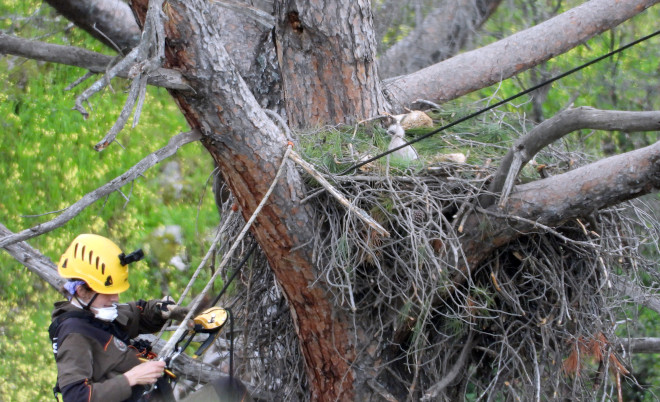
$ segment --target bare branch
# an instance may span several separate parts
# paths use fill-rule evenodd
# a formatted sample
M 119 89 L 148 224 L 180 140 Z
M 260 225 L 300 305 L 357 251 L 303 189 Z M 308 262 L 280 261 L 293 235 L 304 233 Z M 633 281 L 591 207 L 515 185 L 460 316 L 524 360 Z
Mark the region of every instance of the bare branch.
M 502 0 L 457 0 L 450 2 L 444 2 L 436 6 L 424 19 L 422 23 L 386 51 L 379 59 L 379 72 L 382 78 L 387 78 L 413 72 L 453 56 L 467 43 L 469 39 L 497 8 Z
M 390 233 L 364 211 L 351 203 L 340 193 L 322 176 L 317 172 L 311 164 L 303 160 L 295 151 L 291 151 L 289 157 L 304 169 L 308 173 L 317 180 L 317 182 L 323 186 L 331 194 L 343 205 L 360 219 L 375 230 L 380 236 L 390 237 Z
M 440 382 L 437 383 L 430 387 L 424 395 L 421 401 L 426 401 L 431 400 L 436 397 L 457 378 L 468 360 L 469 355 L 471 351 L 474 333 L 471 331 L 469 336 L 457 360 L 451 369 Z
M 614 288 L 623 295 L 629 297 L 632 302 L 636 303 L 660 313 L 660 299 L 658 296 L 651 294 L 646 290 L 631 281 L 627 278 L 618 276 L 613 278 L 612 283 Z
M 180 134 L 170 139 L 169 143 L 164 147 L 148 155 L 126 172 L 106 184 L 87 194 L 78 201 L 65 210 L 65 212 L 50 221 L 40 224 L 15 234 L 7 235 L 0 238 L 0 247 L 6 248 L 9 245 L 35 237 L 53 230 L 61 226 L 79 214 L 84 209 L 98 200 L 121 188 L 122 186 L 135 179 L 151 167 L 165 159 L 175 154 L 178 149 L 185 144 L 199 140 L 202 135 L 196 130 Z
M 557 176 L 517 186 L 505 208 L 505 213 L 548 226 L 559 225 L 569 219 L 588 215 L 595 210 L 611 206 L 656 191 L 660 186 L 660 141 L 652 145 L 644 148 L 607 158 Z M 484 214 L 478 213 L 469 216 L 466 222 L 466 235 L 461 241 L 469 266 L 477 266 L 489 252 L 534 229 L 535 225 L 520 220 L 514 221 L 498 218 L 488 217 Z M 484 227 L 489 227 L 487 233 L 482 232 Z
M 46 2 L 66 18 L 104 43 L 110 46 L 119 48 L 118 50 L 125 53 L 138 44 L 141 33 L 130 8 L 126 3 L 120 0 L 87 0 L 83 1 L 73 0 L 46 0 Z
M 620 340 L 624 349 L 630 353 L 660 353 L 660 338 L 655 338 L 645 337 L 643 338 L 638 338 L 622 339 Z
M 144 90 L 146 87 L 146 75 L 140 73 L 140 76 L 135 78 L 132 83 L 126 102 L 119 116 L 107 134 L 100 142 L 95 145 L 95 150 L 100 151 L 104 149 L 115 140 L 116 136 L 124 127 L 137 100 L 139 99 L 144 100 Z M 135 119 L 133 126 L 137 124 Z
M 589 107 L 579 107 L 565 110 L 536 126 L 530 133 L 516 141 L 511 149 L 503 159 L 498 170 L 493 179 L 489 188 L 489 192 L 494 193 L 502 192 L 499 204 L 500 208 L 504 205 L 516 178 L 520 171 L 540 150 L 569 133 L 582 129 L 591 129 L 628 132 L 637 131 L 651 131 L 660 130 L 660 111 L 639 112 L 599 110 Z M 485 197 L 481 200 L 484 207 L 488 206 L 493 202 Z
M 403 106 L 408 106 L 420 98 L 438 102 L 444 102 L 496 83 L 517 74 L 567 51 L 593 37 L 614 27 L 659 2 L 660 0 L 634 0 L 622 2 L 617 0 L 592 0 L 531 28 L 479 49 L 464 53 L 411 74 L 387 80 L 385 84 L 387 95 L 391 102 Z
M 15 259 L 52 286 L 55 290 L 59 290 L 65 281 L 65 280 L 58 275 L 56 269 L 56 265 L 47 257 L 23 241 L 1 246 Z M 4 238 L 16 235 L 0 222 L 0 235 Z
M 77 47 L 51 44 L 20 38 L 0 32 L 0 53 L 9 54 L 32 59 L 80 67 L 95 73 L 104 73 L 116 58 Z M 149 74 L 148 84 L 150 85 L 183 91 L 191 91 L 192 87 L 177 70 L 159 68 Z M 117 77 L 129 78 L 128 67 L 115 72 Z
M 97 81 L 84 91 L 76 100 L 74 109 L 79 111 L 86 119 L 88 114 L 83 105 L 93 95 L 107 86 L 112 78 L 122 69 L 130 67 L 129 74 L 133 79 L 130 92 L 120 115 L 113 126 L 102 141 L 96 144 L 95 149 L 101 151 L 114 141 L 117 135 L 123 128 L 135 104 L 139 100 L 140 106 L 136 112 L 134 124 L 137 124 L 146 86 L 146 78 L 150 72 L 157 70 L 161 65 L 165 57 L 164 45 L 165 39 L 164 27 L 161 21 L 165 14 L 161 11 L 164 0 L 151 0 L 148 5 L 142 40 L 126 57 L 108 70 L 105 76 Z

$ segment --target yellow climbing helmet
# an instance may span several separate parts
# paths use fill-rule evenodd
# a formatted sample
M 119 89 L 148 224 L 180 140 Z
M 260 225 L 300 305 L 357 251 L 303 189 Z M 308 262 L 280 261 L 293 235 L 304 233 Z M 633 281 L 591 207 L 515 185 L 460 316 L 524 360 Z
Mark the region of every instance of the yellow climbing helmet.
M 62 256 L 58 265 L 58 273 L 64 278 L 75 278 L 85 281 L 92 290 L 102 294 L 115 294 L 123 292 L 129 288 L 127 264 L 142 258 L 143 254 L 140 249 L 127 257 L 114 242 L 102 236 L 91 234 L 81 234 L 75 238 L 73 242 Z

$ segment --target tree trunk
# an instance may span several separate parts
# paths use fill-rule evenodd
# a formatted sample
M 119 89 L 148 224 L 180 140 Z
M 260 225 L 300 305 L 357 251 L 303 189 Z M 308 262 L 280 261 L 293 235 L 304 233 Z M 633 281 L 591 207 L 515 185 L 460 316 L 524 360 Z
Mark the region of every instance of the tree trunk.
M 536 26 L 474 51 L 463 53 L 452 58 L 408 75 L 386 80 L 385 87 L 389 100 L 398 106 L 409 107 L 419 99 L 437 102 L 444 102 L 504 80 L 567 51 L 596 35 L 614 27 L 655 4 L 660 0 L 592 0 L 542 23 Z
M 250 217 L 274 178 L 289 140 L 266 115 L 250 92 L 222 45 L 220 35 L 209 16 L 208 3 L 201 0 L 169 1 L 165 8 L 169 18 L 165 28 L 168 39 L 167 60 L 168 67 L 178 69 L 191 81 L 195 94 L 172 93 L 190 125 L 202 133 L 202 142 L 214 158 L 225 180 L 235 197 L 246 220 Z M 312 262 L 312 249 L 307 240 L 312 238 L 315 219 L 314 210 L 299 202 L 304 197 L 302 180 L 290 161 L 283 161 L 288 164 L 287 171 L 256 220 L 252 232 L 266 255 L 270 265 L 287 299 L 305 360 L 312 400 L 352 399 L 353 374 L 350 366 L 355 351 L 348 338 L 349 331 L 345 320 L 333 307 L 330 296 L 317 280 Z
M 281 69 L 284 98 L 289 124 L 294 128 L 312 127 L 327 124 L 349 123 L 379 114 L 385 106 L 380 87 L 375 60 L 376 49 L 370 5 L 367 0 L 343 1 L 327 0 L 312 2 L 293 0 L 277 0 L 276 5 L 277 24 L 276 35 L 279 62 Z

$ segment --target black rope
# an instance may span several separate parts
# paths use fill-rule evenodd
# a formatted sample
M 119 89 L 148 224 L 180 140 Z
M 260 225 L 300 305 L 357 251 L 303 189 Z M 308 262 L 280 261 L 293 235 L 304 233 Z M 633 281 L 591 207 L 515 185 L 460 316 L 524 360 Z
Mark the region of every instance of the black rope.
M 619 48 L 584 64 L 552 78 L 510 97 L 477 111 L 428 133 L 421 136 L 392 149 L 377 155 L 355 165 L 338 174 L 345 175 L 366 164 L 374 161 L 412 144 L 422 140 L 486 112 L 509 102 L 519 97 L 529 93 L 555 81 L 556 81 L 585 68 L 602 60 L 620 52 L 660 34 L 660 30 L 643 37 Z
M 216 297 L 211 304 L 211 306 L 215 306 L 218 302 L 224 293 L 240 271 L 242 267 L 246 262 L 251 255 L 255 249 L 258 242 L 254 241 L 248 251 L 235 269 L 231 276 L 225 283 L 222 289 Z
M 231 309 L 227 308 L 228 317 L 230 322 L 230 338 L 229 361 L 229 373 L 230 381 L 233 381 L 233 375 L 234 371 L 233 367 L 234 363 L 233 364 L 234 346 L 234 326 L 233 315 Z

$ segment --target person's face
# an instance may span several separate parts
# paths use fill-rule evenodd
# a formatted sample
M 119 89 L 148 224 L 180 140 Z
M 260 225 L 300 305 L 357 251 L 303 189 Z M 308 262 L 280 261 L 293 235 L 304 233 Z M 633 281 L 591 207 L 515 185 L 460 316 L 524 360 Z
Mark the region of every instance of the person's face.
M 113 303 L 118 303 L 119 299 L 119 294 L 99 294 L 95 299 L 90 307 L 95 308 L 112 307 Z M 88 303 L 89 301 L 95 293 L 94 291 L 89 291 L 80 287 L 79 287 L 77 291 L 79 297 L 83 302 Z

